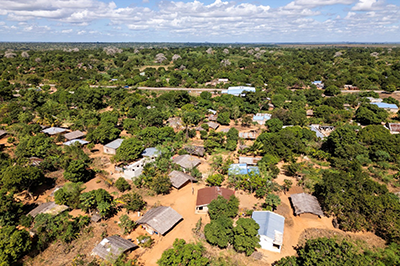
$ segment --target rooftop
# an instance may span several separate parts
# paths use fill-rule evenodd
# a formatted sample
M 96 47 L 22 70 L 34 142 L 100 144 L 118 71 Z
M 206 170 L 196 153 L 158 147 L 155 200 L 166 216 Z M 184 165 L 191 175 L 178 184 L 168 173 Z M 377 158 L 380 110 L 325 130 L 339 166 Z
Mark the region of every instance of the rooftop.
M 267 120 L 271 119 L 272 115 L 271 114 L 263 113 L 259 113 L 253 116 L 253 120 L 259 121 L 266 120 Z
M 185 146 L 184 149 L 190 154 L 196 155 L 201 157 L 204 156 L 205 150 L 206 149 L 202 146 L 188 145 L 189 146 Z
M 45 133 L 49 135 L 54 135 L 62 133 L 67 131 L 66 129 L 58 127 L 49 127 L 51 128 L 47 128 L 41 131 L 41 132 Z
M 304 193 L 300 193 L 298 194 L 294 194 L 290 195 L 291 201 L 295 210 L 295 214 L 298 215 L 304 213 L 312 213 L 319 216 L 324 216 L 323 212 L 317 199 L 317 198 L 309 194 Z
M 43 203 L 34 209 L 29 212 L 28 215 L 31 215 L 32 217 L 36 217 L 37 215 L 42 213 L 54 215 L 57 215 L 64 211 L 68 209 L 70 207 L 63 205 L 59 205 L 54 202 L 45 202 L 47 203 Z
M 172 185 L 173 186 L 178 189 L 182 187 L 184 185 L 189 181 L 197 182 L 197 180 L 191 176 L 180 171 L 173 170 L 169 175 Z
M 250 157 L 239 157 L 239 164 L 243 164 L 256 165 L 261 159 L 262 158 Z
M 285 218 L 282 216 L 277 214 L 270 211 L 254 211 L 252 215 L 252 219 L 255 220 L 260 227 L 258 231 L 259 235 L 264 235 L 271 239 L 273 239 L 273 243 L 275 244 L 282 245 L 283 240 L 284 224 Z
M 85 145 L 91 142 L 88 141 L 79 139 L 75 139 L 68 141 L 62 144 L 67 146 L 76 145 L 74 144 L 79 143 L 81 145 Z
M 105 147 L 113 149 L 118 149 L 122 143 L 123 141 L 123 139 L 117 139 L 105 145 Z
M 177 164 L 186 169 L 191 169 L 197 166 L 201 163 L 201 160 L 197 159 L 196 157 L 192 156 L 185 154 L 187 155 L 179 155 L 172 159 L 175 164 Z
M 215 130 L 219 127 L 219 124 L 214 122 L 208 122 L 207 125 L 211 128 Z
M 151 157 L 156 156 L 156 157 L 160 155 L 160 151 L 156 148 L 152 147 L 151 148 L 147 148 L 143 151 L 141 155 L 144 157 Z
M 160 206 L 151 209 L 142 216 L 137 222 L 139 224 L 147 224 L 159 233 L 163 235 L 173 228 L 176 224 L 180 222 L 183 218 L 182 216 L 170 207 Z
M 241 175 L 252 174 L 256 174 L 254 175 L 260 174 L 259 168 L 256 166 L 249 166 L 245 163 L 239 163 L 237 164 L 231 164 L 228 170 L 228 175 Z
M 242 86 L 238 86 L 236 87 L 229 87 L 227 91 L 223 91 L 223 93 L 231 94 L 233 95 L 237 95 L 244 94 L 242 93 L 246 91 L 249 92 L 256 92 L 256 91 L 255 87 L 248 87 Z
M 370 103 L 373 104 L 379 107 L 379 108 L 390 109 L 398 109 L 398 106 L 396 104 L 392 104 L 380 102 L 375 102 L 377 103 Z
M 103 239 L 93 250 L 92 252 L 98 256 L 105 260 L 115 261 L 121 254 L 129 250 L 137 247 L 137 245 L 132 242 L 128 240 L 124 239 L 117 235 L 115 235 Z
M 68 133 L 67 133 L 63 136 L 68 140 L 78 139 L 85 136 L 86 134 L 78 130 L 76 131 L 75 131 Z
M 0 130 L 0 137 L 2 137 L 7 134 L 7 131 L 4 130 Z
M 216 187 L 205 187 L 207 188 L 199 189 L 197 195 L 196 206 L 205 205 L 211 203 L 211 201 L 217 199 L 219 195 L 220 196 L 221 196 L 228 200 L 235 192 L 232 190 L 226 188 Z

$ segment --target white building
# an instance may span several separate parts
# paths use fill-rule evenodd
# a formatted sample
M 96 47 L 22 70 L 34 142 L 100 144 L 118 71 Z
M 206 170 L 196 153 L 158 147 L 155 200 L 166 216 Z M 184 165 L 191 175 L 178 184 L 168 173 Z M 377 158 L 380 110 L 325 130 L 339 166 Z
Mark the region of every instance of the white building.
M 252 219 L 255 220 L 260 227 L 258 231 L 260 238 L 260 242 L 261 248 L 267 250 L 275 252 L 280 252 L 282 247 L 283 241 L 284 224 L 285 218 L 282 216 L 277 214 L 270 211 L 254 211 L 252 215 Z

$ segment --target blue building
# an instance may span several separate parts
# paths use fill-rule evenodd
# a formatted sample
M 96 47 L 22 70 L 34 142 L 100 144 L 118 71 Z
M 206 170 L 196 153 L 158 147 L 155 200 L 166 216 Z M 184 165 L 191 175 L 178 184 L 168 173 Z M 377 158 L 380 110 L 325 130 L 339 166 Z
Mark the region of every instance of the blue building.
M 396 104 L 392 104 L 381 102 L 373 102 L 375 103 L 370 103 L 377 106 L 378 106 L 378 107 L 386 110 L 390 112 L 394 112 L 394 113 L 398 111 L 398 106 Z
M 245 94 L 245 92 L 256 92 L 256 91 L 255 87 L 251 87 L 240 86 L 236 87 L 229 87 L 228 90 L 223 90 L 222 93 L 224 93 L 236 96 L 244 96 Z
M 231 164 L 228 170 L 228 175 L 245 175 L 249 174 L 259 175 L 260 173 L 260 171 L 258 167 L 256 166 L 249 166 L 245 163 L 241 164 Z

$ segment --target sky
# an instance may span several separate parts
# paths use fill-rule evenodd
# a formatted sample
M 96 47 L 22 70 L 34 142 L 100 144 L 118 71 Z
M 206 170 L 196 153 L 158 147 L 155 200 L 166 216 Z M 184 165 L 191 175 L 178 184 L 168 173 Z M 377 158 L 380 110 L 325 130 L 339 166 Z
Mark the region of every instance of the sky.
M 39 0 L 0 0 L 0 41 L 37 42 L 186 42 L 239 43 L 328 42 L 400 42 L 400 0 L 238 0 L 234 1 L 212 0 L 179 0 L 175 1 L 161 0 Z

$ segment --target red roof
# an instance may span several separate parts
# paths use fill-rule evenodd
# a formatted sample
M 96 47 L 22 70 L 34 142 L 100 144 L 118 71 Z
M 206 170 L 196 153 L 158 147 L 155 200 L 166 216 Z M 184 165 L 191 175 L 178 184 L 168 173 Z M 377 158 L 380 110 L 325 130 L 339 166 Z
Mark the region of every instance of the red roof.
M 229 189 L 217 187 L 205 187 L 207 188 L 199 189 L 198 192 L 197 197 L 196 206 L 209 204 L 211 201 L 218 198 L 218 196 L 221 196 L 228 200 L 229 200 L 230 196 L 234 195 L 234 191 Z

